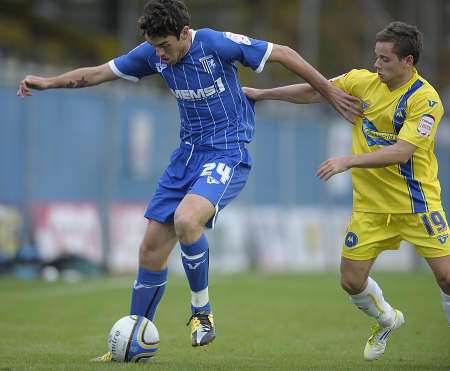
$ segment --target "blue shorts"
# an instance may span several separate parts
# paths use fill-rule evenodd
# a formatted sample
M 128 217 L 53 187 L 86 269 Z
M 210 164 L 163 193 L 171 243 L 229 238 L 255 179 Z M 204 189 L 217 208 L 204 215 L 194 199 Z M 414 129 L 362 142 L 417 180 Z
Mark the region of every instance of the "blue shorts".
M 242 145 L 240 149 L 226 150 L 216 150 L 206 146 L 193 146 L 183 143 L 172 153 L 169 165 L 159 180 L 158 187 L 145 212 L 145 217 L 162 223 L 173 222 L 175 211 L 186 194 L 196 194 L 208 199 L 216 209 L 215 215 L 205 224 L 209 228 L 213 228 L 218 212 L 222 209 L 238 195 L 245 185 L 251 168 L 251 158 L 246 148 Z

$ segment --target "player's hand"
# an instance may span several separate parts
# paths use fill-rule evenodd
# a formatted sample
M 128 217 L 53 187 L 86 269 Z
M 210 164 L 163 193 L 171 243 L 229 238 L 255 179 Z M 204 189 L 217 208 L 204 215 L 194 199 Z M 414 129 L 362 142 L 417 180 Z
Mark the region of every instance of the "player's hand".
M 32 92 L 31 91 L 32 89 L 39 90 L 44 90 L 48 88 L 49 84 L 48 79 L 44 78 L 38 76 L 28 75 L 20 82 L 18 90 L 16 95 L 22 97 L 28 96 L 32 96 Z
M 346 156 L 348 157 L 343 157 L 331 158 L 323 162 L 320 166 L 316 174 L 320 179 L 326 181 L 336 174 L 344 172 L 351 168 L 351 162 L 352 156 Z
M 350 123 L 354 124 L 357 117 L 364 117 L 363 111 L 361 107 L 361 102 L 359 98 L 350 95 L 333 85 L 332 84 L 331 99 L 334 106 L 339 113 Z
M 248 87 L 242 87 L 242 89 L 245 95 L 250 99 L 257 101 L 262 99 L 261 93 L 261 89 L 257 89 Z

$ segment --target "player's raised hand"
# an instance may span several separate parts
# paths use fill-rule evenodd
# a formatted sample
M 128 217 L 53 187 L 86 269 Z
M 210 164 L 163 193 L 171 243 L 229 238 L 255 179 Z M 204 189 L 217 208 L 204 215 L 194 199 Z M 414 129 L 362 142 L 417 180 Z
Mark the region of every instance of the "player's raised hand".
M 49 83 L 47 78 L 40 77 L 38 76 L 28 75 L 20 82 L 18 90 L 16 95 L 21 97 L 32 96 L 32 92 L 31 91 L 32 89 L 39 90 L 43 90 L 48 88 L 49 87 Z
M 316 174 L 320 179 L 326 181 L 336 174 L 344 172 L 348 170 L 351 166 L 351 162 L 352 156 L 346 156 L 348 157 L 343 157 L 331 158 L 323 162 L 320 166 Z
M 361 102 L 359 98 L 350 95 L 346 93 L 333 85 L 331 91 L 330 98 L 334 106 L 339 113 L 348 121 L 353 124 L 357 117 L 363 117 L 363 111 L 361 107 Z
M 248 87 L 242 87 L 242 89 L 245 95 L 250 99 L 257 101 L 262 99 L 261 94 L 260 95 L 261 90 L 259 89 L 252 88 Z

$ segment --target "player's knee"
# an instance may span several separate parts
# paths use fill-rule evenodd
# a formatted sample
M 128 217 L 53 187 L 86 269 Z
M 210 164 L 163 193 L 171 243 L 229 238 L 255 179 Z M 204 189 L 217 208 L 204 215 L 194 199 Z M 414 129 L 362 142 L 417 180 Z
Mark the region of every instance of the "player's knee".
M 203 228 L 199 223 L 193 216 L 188 213 L 175 213 L 174 220 L 175 231 L 177 236 L 179 240 L 185 243 L 191 243 L 195 241 L 201 235 Z
M 348 294 L 353 295 L 355 295 L 363 291 L 365 282 L 364 280 L 359 279 L 353 275 L 350 275 L 342 274 L 340 284 L 341 282 L 341 286 Z
M 448 295 L 450 295 L 450 269 L 447 269 L 446 271 L 439 273 L 441 274 L 436 275 L 436 279 L 438 284 L 442 291 Z
M 166 263 L 165 259 L 163 257 L 156 247 L 150 244 L 143 242 L 139 249 L 139 265 L 147 268 L 154 271 L 158 271 L 164 268 Z

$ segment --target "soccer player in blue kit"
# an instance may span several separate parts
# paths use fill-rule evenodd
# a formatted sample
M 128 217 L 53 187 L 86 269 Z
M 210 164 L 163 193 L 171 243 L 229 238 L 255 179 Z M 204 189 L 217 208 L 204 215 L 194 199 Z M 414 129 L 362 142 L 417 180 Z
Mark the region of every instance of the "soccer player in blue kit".
M 100 66 L 77 69 L 55 77 L 27 76 L 20 84 L 17 94 L 22 97 L 31 95 L 31 89 L 72 88 L 86 87 L 121 78 L 136 82 L 146 76 L 157 74 L 164 80 L 177 100 L 181 122 L 180 145 L 172 154 L 170 163 L 159 181 L 158 187 L 144 215 L 149 221 L 139 252 L 139 269 L 132 291 L 130 313 L 153 319 L 167 282 L 167 258 L 179 240 L 181 248 L 181 257 L 191 291 L 191 337 L 193 346 L 207 345 L 215 339 L 215 331 L 208 290 L 209 247 L 204 232 L 205 227 L 213 227 L 219 211 L 235 198 L 244 187 L 251 167 L 251 159 L 245 145 L 252 140 L 254 132 L 254 109 L 242 91 L 234 62 L 238 62 L 260 73 L 266 62 L 277 62 L 307 81 L 331 103 L 340 114 L 350 121 L 361 112 L 356 106 L 359 101 L 333 85 L 289 47 L 253 39 L 243 35 L 206 29 L 194 30 L 190 28 L 190 15 L 184 3 L 178 0 L 150 0 L 146 5 L 138 23 L 146 40 L 128 53 Z M 111 353 L 97 358 L 102 361 L 111 361 Z

